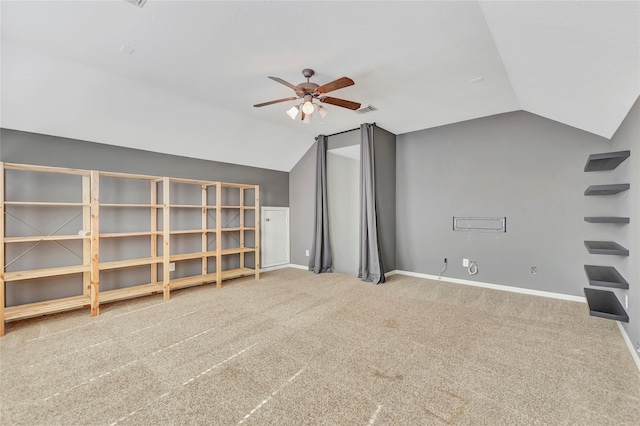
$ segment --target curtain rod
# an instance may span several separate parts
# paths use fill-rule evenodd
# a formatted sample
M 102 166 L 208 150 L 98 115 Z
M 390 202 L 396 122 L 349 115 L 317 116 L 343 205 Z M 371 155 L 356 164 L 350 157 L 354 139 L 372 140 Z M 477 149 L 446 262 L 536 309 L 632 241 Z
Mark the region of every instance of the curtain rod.
M 355 129 L 351 129 L 343 131 L 328 135 L 326 135 L 326 137 L 330 137 L 338 135 L 349 132 L 358 130 L 361 128 L 353 128 Z
M 360 127 L 356 128 L 343 131 L 328 135 L 325 136 L 330 137 L 338 135 L 349 132 L 353 131 L 360 130 Z M 374 123 L 370 123 L 373 124 L 374 126 L 376 125 L 375 121 Z

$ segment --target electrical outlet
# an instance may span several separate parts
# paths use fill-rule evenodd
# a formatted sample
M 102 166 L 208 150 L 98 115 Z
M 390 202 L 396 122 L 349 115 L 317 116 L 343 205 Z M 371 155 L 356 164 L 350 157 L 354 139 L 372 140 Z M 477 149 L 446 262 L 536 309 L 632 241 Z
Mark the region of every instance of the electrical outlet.
M 532 266 L 531 269 L 531 274 L 537 274 L 537 268 L 536 266 Z
M 469 259 L 465 259 L 467 258 L 463 259 L 463 261 L 462 266 L 465 267 L 469 267 Z
M 175 262 L 171 262 L 170 264 L 169 262 L 169 271 L 171 272 L 175 271 Z
M 310 250 L 305 250 L 306 257 L 309 257 L 310 256 L 309 251 Z
M 625 293 L 625 309 L 629 309 L 628 297 L 628 293 Z

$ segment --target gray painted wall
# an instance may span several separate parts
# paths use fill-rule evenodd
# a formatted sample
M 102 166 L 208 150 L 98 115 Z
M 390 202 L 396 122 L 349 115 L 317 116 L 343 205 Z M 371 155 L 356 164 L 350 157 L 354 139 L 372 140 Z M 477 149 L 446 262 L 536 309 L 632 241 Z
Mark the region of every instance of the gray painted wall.
M 328 209 L 330 228 L 330 234 L 333 257 L 333 265 L 336 272 L 357 276 L 359 263 L 359 199 L 360 189 L 359 185 L 360 167 L 360 161 L 334 154 L 327 151 L 327 183 Z
M 289 203 L 289 173 L 279 171 L 169 155 L 134 149 L 6 129 L 0 129 L 0 160 L 6 162 L 77 168 L 106 171 L 131 173 L 253 184 L 260 184 L 261 205 L 286 207 Z
M 640 97 L 635 103 L 620 127 L 612 138 L 612 151 L 630 150 L 632 155 L 612 172 L 598 172 L 600 183 L 630 183 L 630 190 L 611 199 L 613 206 L 608 205 L 602 206 L 603 211 L 612 211 L 619 215 L 630 216 L 630 224 L 621 226 L 608 226 L 596 224 L 600 233 L 616 236 L 613 239 L 629 249 L 630 257 L 614 259 L 615 263 L 606 263 L 617 268 L 629 283 L 629 291 L 616 290 L 618 298 L 624 301 L 624 295 L 628 292 L 629 306 L 627 310 L 630 319 L 629 323 L 623 325 L 635 347 L 640 347 Z
M 580 296 L 586 283 L 583 265 L 593 261 L 582 242 L 589 236 L 594 237 L 582 217 L 590 214 L 589 204 L 603 201 L 583 196 L 583 192 L 594 178 L 582 170 L 589 154 L 611 150 L 611 141 L 525 112 L 514 112 L 398 136 L 397 165 L 397 268 L 401 270 L 438 275 L 443 265 L 443 258 L 449 258 L 449 265 L 444 276 Z M 452 216 L 507 216 L 507 233 L 478 233 L 452 231 Z M 479 273 L 471 277 L 462 266 L 463 257 L 478 261 Z M 531 266 L 537 267 L 537 275 L 531 274 Z
M 305 255 L 306 251 L 311 249 L 313 239 L 315 198 L 316 160 L 317 146 L 315 142 L 289 173 L 290 226 L 291 250 L 291 263 L 307 267 L 310 259 Z M 349 131 L 328 138 L 327 145 L 328 150 L 360 144 L 359 131 Z
M 315 182 L 316 152 L 317 146 L 315 142 L 289 173 L 290 226 L 290 231 L 291 263 L 297 265 L 308 267 L 309 259 L 305 254 L 305 250 L 311 250 L 314 225 L 315 191 Z
M 346 132 L 329 137 L 327 143 L 327 188 L 330 234 L 332 246 L 332 255 L 334 271 L 341 273 L 357 276 L 359 264 L 359 196 L 360 164 L 359 160 L 350 159 L 331 154 L 332 150 L 360 145 L 360 129 Z

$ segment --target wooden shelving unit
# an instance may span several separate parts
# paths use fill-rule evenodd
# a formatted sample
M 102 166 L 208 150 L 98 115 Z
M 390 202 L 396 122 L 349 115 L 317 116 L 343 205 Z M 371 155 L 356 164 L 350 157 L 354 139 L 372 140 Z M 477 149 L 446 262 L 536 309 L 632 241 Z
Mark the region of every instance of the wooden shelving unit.
M 219 253 L 215 250 L 210 250 L 210 240 L 217 239 L 217 227 L 210 223 L 212 213 L 216 213 L 218 204 L 214 201 L 220 183 L 203 181 L 190 181 L 182 179 L 169 179 L 170 191 L 169 197 L 175 194 L 181 196 L 172 198 L 167 207 L 171 214 L 167 216 L 178 218 L 182 215 L 192 216 L 187 229 L 172 228 L 167 237 L 171 240 L 182 240 L 191 241 L 191 247 L 186 251 L 176 252 L 170 251 L 169 262 L 181 276 L 170 279 L 170 289 L 175 289 L 215 282 L 219 288 L 221 283 L 217 278 L 217 274 L 209 271 L 210 259 L 215 259 Z M 199 260 L 199 267 L 197 272 L 181 272 L 183 264 L 188 265 L 191 260 Z M 168 275 L 175 271 L 167 271 Z M 171 245 L 171 250 L 177 245 Z M 176 188 L 183 188 L 180 190 L 173 190 Z
M 4 163 L 0 163 L 0 237 L 3 249 L 0 256 L 0 335 L 4 335 L 5 322 L 79 308 L 88 307 L 92 316 L 98 315 L 100 304 L 152 294 L 162 293 L 165 300 L 169 299 L 171 290 L 214 282 L 220 288 L 223 280 L 248 275 L 259 279 L 259 186 L 176 178 Z M 75 295 L 6 307 L 5 294 L 8 285 L 14 286 L 32 280 L 71 276 L 82 285 Z M 13 264 L 30 254 L 31 248 L 8 259 L 6 254 L 16 252 L 5 248 L 26 244 L 31 247 L 43 244 L 56 244 L 63 248 L 62 243 L 80 244 L 82 252 L 76 264 L 21 268 Z M 10 196 L 22 193 L 20 173 L 34 174 L 75 176 L 75 186 L 59 185 L 55 191 L 66 195 L 58 199 L 47 195 L 37 199 Z M 35 233 L 36 229 L 6 209 L 36 210 L 36 217 L 48 217 L 47 210 L 79 211 L 69 222 L 78 229 L 57 234 L 64 226 L 49 233 Z M 147 270 L 149 282 L 138 284 L 119 278 L 114 288 L 100 289 L 102 275 L 118 270 L 118 277 L 127 276 L 133 271 Z M 221 235 L 236 234 L 237 245 L 223 244 Z M 197 248 L 181 249 L 182 238 L 197 241 Z M 228 217 L 227 212 L 237 212 L 237 219 L 228 226 L 222 222 Z M 7 216 L 19 222 L 17 231 L 7 226 Z M 179 276 L 172 277 L 173 269 L 182 270 L 181 264 L 188 266 Z M 42 263 L 43 258 L 34 255 L 29 265 Z M 252 221 L 246 221 L 245 212 L 252 212 Z M 185 221 L 180 218 L 180 211 L 189 213 Z M 200 263 L 197 272 L 192 271 L 194 261 Z M 254 259 L 248 262 L 248 253 Z
M 164 205 L 158 202 L 158 193 L 163 187 L 163 177 L 122 173 L 104 172 L 97 172 L 99 180 L 99 194 L 96 213 L 99 230 L 99 244 L 119 247 L 129 244 L 135 239 L 147 239 L 148 245 L 143 249 L 135 250 L 131 253 L 121 253 L 126 250 L 108 250 L 102 249 L 99 253 L 98 274 L 105 271 L 124 270 L 137 267 L 149 267 L 149 282 L 133 285 L 126 283 L 118 283 L 118 288 L 98 292 L 99 302 L 104 303 L 160 292 L 166 293 L 168 286 L 168 280 L 158 280 L 158 265 L 164 264 L 164 257 L 159 255 L 158 240 L 164 238 L 164 231 L 158 227 L 158 212 L 164 211 Z M 134 220 L 122 220 L 127 217 L 145 218 L 144 225 L 140 225 Z M 131 221 L 135 223 L 134 229 L 129 229 Z M 98 315 L 97 309 L 92 315 Z M 138 191 L 130 191 L 131 187 Z
M 591 288 L 584 288 L 585 295 L 589 306 L 590 315 L 619 321 L 628 322 L 629 318 L 624 308 L 620 303 L 615 293 L 610 290 L 599 290 Z M 625 290 L 629 290 L 629 284 L 615 267 L 607 266 L 585 265 L 584 269 L 590 286 L 595 286 Z M 614 170 L 630 156 L 630 151 L 618 151 L 605 153 L 593 154 L 589 156 L 584 167 L 584 172 L 597 172 Z M 585 246 L 590 254 L 621 256 L 629 256 L 629 250 L 614 241 L 584 241 Z M 584 192 L 584 196 L 607 196 L 617 194 L 630 189 L 630 184 L 625 183 L 602 185 L 591 185 Z M 629 217 L 613 216 L 587 216 L 583 219 L 590 224 L 614 224 L 618 226 L 630 223 Z
M 259 248 L 259 187 L 252 185 L 246 185 L 222 183 L 217 193 L 217 202 L 220 207 L 217 211 L 218 236 L 216 248 L 219 254 L 217 260 L 218 282 L 228 278 L 234 278 L 254 274 L 259 280 L 259 261 L 260 257 Z M 247 268 L 246 263 L 246 254 L 252 254 L 254 258 L 253 263 L 255 268 Z M 253 237 L 253 243 L 247 246 L 247 237 Z M 253 215 L 253 221 L 247 220 L 247 214 Z M 229 262 L 230 267 L 223 267 L 224 262 Z M 247 195 L 253 190 L 253 198 Z M 237 254 L 237 266 L 234 258 Z M 231 205 L 230 201 L 237 202 Z
M 92 240 L 91 233 L 95 231 L 91 210 L 93 181 L 94 176 L 90 171 L 64 168 L 0 163 L 0 239 L 2 239 L 2 249 L 0 253 L 0 335 L 4 335 L 4 321 L 27 318 L 43 314 L 94 305 L 95 288 L 91 272 L 93 267 L 92 256 Z M 30 303 L 6 307 L 5 297 L 8 285 L 18 286 L 27 281 L 62 276 L 67 276 L 80 283 L 75 295 L 71 297 L 61 297 L 40 302 Z M 75 254 L 79 260 L 74 264 L 65 263 L 59 266 L 44 266 L 34 254 L 36 248 L 44 243 L 55 244 Z M 11 183 L 22 181 L 44 180 L 48 182 L 55 182 L 61 178 L 71 184 L 62 198 L 53 191 L 47 192 L 48 187 L 34 193 L 17 190 Z M 40 218 L 51 216 L 54 209 L 57 218 L 65 223 L 53 230 L 41 231 Z M 74 234 L 57 234 L 70 222 L 81 228 Z M 81 254 L 75 253 L 62 244 L 75 241 L 80 242 Z M 21 220 L 18 213 L 11 209 L 26 209 L 32 212 L 29 219 Z M 9 218 L 18 225 L 16 231 L 6 228 Z M 61 199 L 66 197 L 76 201 L 68 201 Z M 40 230 L 41 235 L 33 235 Z

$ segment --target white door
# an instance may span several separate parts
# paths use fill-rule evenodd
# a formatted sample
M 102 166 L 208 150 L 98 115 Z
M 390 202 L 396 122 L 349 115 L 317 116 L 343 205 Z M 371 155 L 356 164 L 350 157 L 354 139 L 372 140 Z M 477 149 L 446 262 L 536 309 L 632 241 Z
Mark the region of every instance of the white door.
M 279 265 L 287 264 L 290 262 L 289 249 L 289 207 L 261 207 L 262 248 L 261 250 L 262 256 L 262 267 L 266 268 Z

